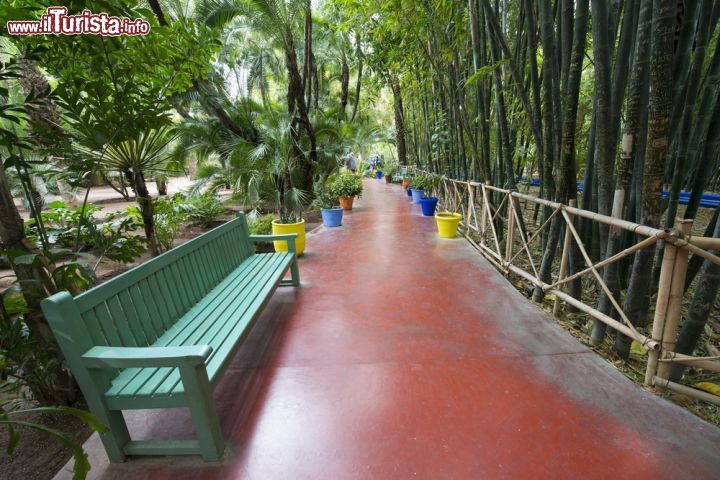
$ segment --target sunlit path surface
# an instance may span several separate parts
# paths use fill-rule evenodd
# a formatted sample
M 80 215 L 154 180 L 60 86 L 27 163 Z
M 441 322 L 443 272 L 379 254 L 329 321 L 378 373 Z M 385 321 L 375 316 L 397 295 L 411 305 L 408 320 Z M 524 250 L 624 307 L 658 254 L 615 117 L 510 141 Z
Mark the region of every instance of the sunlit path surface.
M 433 218 L 421 217 L 419 206 L 412 206 L 399 186 L 375 180 L 365 182 L 365 193 L 352 212 L 346 212 L 343 228 L 322 229 L 308 237 L 308 248 L 300 266 L 302 288 L 279 288 L 217 390 L 215 397 L 229 450 L 220 464 L 205 463 L 198 457 L 135 457 L 123 464 L 109 464 L 96 435 L 86 443 L 92 464 L 91 479 L 393 479 L 602 478 L 703 479 L 720 478 L 720 429 L 639 388 L 570 336 L 523 297 L 464 240 L 439 240 Z M 128 423 L 134 438 L 191 438 L 193 434 L 189 413 L 179 410 L 128 413 Z M 71 478 L 70 471 L 62 471 L 59 478 Z

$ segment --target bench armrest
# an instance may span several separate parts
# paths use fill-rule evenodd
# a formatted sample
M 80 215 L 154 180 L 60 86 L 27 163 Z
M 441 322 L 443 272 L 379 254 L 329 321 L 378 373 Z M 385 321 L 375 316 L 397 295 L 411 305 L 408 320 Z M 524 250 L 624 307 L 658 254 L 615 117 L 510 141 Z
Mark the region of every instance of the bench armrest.
M 140 368 L 149 367 L 157 368 L 164 367 L 193 367 L 202 365 L 212 352 L 212 347 L 205 345 L 193 346 L 145 347 L 119 347 L 97 346 L 90 349 L 81 357 L 83 364 L 88 368 L 129 368 L 136 367 Z
M 262 242 L 278 241 L 287 240 L 294 240 L 299 235 L 296 233 L 291 233 L 289 234 L 282 234 L 260 235 L 250 235 L 249 237 L 250 241 L 255 243 Z
M 297 251 L 296 246 L 296 239 L 298 235 L 297 233 L 290 233 L 288 234 L 257 235 L 250 235 L 249 237 L 250 241 L 255 243 L 259 242 L 282 241 L 287 241 L 288 251 L 293 253 Z

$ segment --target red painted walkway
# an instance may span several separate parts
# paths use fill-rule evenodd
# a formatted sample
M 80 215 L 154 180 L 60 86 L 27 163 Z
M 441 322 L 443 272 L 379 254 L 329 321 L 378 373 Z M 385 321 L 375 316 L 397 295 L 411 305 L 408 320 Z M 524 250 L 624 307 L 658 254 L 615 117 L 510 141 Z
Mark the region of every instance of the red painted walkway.
M 308 237 L 308 248 L 300 267 L 303 284 L 299 290 L 279 288 L 216 393 L 223 430 L 231 445 L 224 461 L 217 464 L 204 463 L 199 457 L 137 458 L 110 466 L 96 436 L 87 442 L 92 464 L 91 478 L 114 479 L 412 479 L 557 479 L 562 478 L 703 479 L 720 478 L 720 429 L 637 387 L 560 328 L 524 298 L 463 239 L 438 240 L 433 219 L 421 217 L 417 206 L 411 206 L 398 186 L 367 180 L 365 195 L 345 218 L 343 228 L 323 229 Z M 128 413 L 128 421 L 133 437 L 190 438 L 193 426 L 184 410 Z M 66 470 L 58 477 L 70 478 Z

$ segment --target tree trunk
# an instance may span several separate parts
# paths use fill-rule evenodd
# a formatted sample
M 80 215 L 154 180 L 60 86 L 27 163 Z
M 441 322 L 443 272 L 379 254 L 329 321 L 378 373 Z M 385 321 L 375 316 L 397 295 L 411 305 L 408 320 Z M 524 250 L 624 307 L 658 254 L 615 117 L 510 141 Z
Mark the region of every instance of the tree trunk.
M 144 175 L 142 171 L 132 172 L 133 187 L 136 194 L 136 200 L 138 204 L 143 222 L 148 247 L 152 255 L 156 257 L 160 253 L 158 248 L 155 231 L 155 224 L 152 199 L 146 185 Z
M 596 163 L 598 187 L 597 195 L 598 205 L 598 212 L 604 215 L 610 215 L 612 204 L 614 150 L 611 139 L 612 130 L 611 125 L 611 86 L 610 39 L 608 38 L 609 22 L 607 3 L 602 1 L 591 1 L 592 14 L 593 52 L 595 69 L 597 120 L 595 133 L 597 150 L 596 157 Z M 601 250 L 605 251 L 608 232 L 608 225 L 600 224 L 600 242 Z
M 340 109 L 343 116 L 344 116 L 348 101 L 349 89 L 349 69 L 346 55 L 343 50 L 341 53 L 341 68 L 340 81 L 341 85 L 340 102 Z
M 672 71 L 674 40 L 673 28 L 675 16 L 676 0 L 654 0 L 650 73 L 650 85 L 648 129 L 643 180 L 641 224 L 656 227 L 660 225 L 660 212 L 662 189 L 669 135 L 668 129 L 672 96 Z M 651 281 L 652 263 L 655 247 L 647 247 L 637 252 L 634 257 L 631 276 L 624 306 L 625 313 L 633 324 L 645 324 L 649 304 L 649 292 Z
M 15 263 L 10 256 L 8 259 L 17 279 L 22 285 L 22 293 L 30 312 L 23 316 L 31 333 L 40 345 L 35 347 L 45 351 L 49 357 L 62 358 L 54 336 L 40 309 L 40 300 L 56 292 L 57 288 L 50 272 L 44 254 L 25 235 L 24 223 L 15 206 L 6 174 L 3 159 L 0 157 L 0 249 L 38 255 L 39 261 L 33 265 Z M 63 369 L 60 361 L 52 364 L 34 365 L 35 358 L 28 358 L 25 368 L 36 368 L 45 370 L 50 383 L 46 384 L 31 383 L 29 386 L 35 399 L 43 405 L 71 405 L 76 399 L 77 390 L 73 380 L 69 373 Z
M 399 82 L 397 78 L 391 76 L 390 80 L 390 84 L 393 95 L 394 116 L 395 128 L 396 147 L 398 156 L 398 161 L 400 165 L 407 165 L 407 156 L 405 132 L 405 126 L 403 106 L 401 91 Z

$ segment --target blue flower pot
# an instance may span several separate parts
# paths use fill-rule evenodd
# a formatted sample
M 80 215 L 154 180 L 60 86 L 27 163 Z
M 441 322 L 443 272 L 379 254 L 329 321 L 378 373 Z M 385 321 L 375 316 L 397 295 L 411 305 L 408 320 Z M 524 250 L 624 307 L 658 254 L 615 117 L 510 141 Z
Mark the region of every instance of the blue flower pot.
M 426 197 L 419 200 L 421 207 L 423 216 L 434 216 L 438 200 L 438 197 Z
M 411 189 L 407 188 L 406 191 L 406 195 L 409 197 L 413 196 L 412 195 Z
M 378 171 L 375 172 L 375 178 L 378 179 L 382 179 L 383 175 L 383 172 L 378 170 Z
M 323 221 L 323 225 L 326 227 L 338 227 L 342 225 L 343 209 L 339 207 L 338 208 L 328 209 L 321 209 L 321 213 Z
M 424 189 L 411 189 L 412 201 L 415 204 L 419 203 L 421 198 L 424 198 Z

